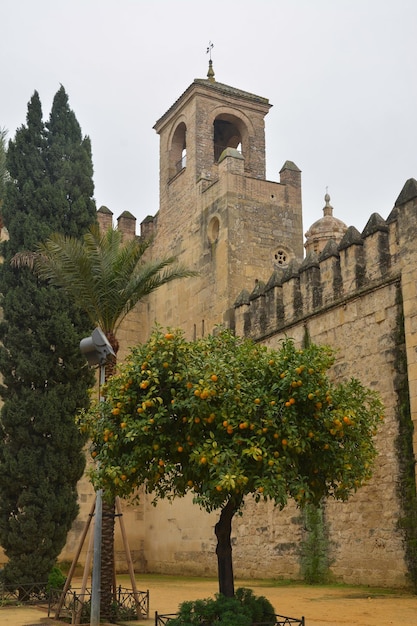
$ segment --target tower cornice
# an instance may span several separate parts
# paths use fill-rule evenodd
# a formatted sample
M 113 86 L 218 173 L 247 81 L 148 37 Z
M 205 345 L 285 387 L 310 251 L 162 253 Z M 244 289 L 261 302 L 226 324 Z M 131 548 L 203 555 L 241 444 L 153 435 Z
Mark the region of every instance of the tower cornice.
M 173 104 L 156 122 L 153 127 L 158 134 L 161 129 L 170 118 L 173 113 L 177 113 L 179 108 L 185 106 L 190 99 L 197 95 L 207 96 L 212 98 L 217 96 L 224 102 L 224 96 L 235 100 L 240 103 L 245 102 L 249 107 L 254 106 L 258 111 L 262 110 L 265 116 L 273 105 L 269 103 L 268 99 L 246 91 L 241 90 L 219 82 L 213 82 L 208 79 L 195 79 L 192 83 Z

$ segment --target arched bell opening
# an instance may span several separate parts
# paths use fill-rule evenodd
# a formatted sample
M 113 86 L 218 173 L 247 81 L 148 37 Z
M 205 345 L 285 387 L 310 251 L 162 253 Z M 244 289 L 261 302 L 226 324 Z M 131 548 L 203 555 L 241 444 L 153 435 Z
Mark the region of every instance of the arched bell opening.
M 244 157 L 247 149 L 247 129 L 244 123 L 237 117 L 230 114 L 221 114 L 214 120 L 213 127 L 213 137 L 214 161 L 217 163 L 223 151 L 227 148 L 231 148 L 238 149 Z
M 184 122 L 180 122 L 174 132 L 172 139 L 169 155 L 169 178 L 173 177 L 186 167 L 186 153 L 187 149 L 186 142 L 186 126 Z

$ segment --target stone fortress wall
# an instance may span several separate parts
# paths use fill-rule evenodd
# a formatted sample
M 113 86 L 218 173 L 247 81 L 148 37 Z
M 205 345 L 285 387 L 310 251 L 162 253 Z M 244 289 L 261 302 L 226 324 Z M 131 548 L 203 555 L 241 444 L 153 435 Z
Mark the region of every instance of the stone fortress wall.
M 379 454 L 372 481 L 346 503 L 327 502 L 326 509 L 332 570 L 335 576 L 347 582 L 399 585 L 407 581 L 404 536 L 399 529 L 405 514 L 400 496 L 401 482 L 398 443 L 401 398 L 404 391 L 409 394 L 411 418 L 414 424 L 413 454 L 417 447 L 415 382 L 416 360 L 415 330 L 416 300 L 416 259 L 415 228 L 417 213 L 417 182 L 411 179 L 406 184 L 387 220 L 376 214 L 372 215 L 361 235 L 353 226 L 347 229 L 340 242 L 329 240 L 319 255 L 311 249 L 302 263 L 292 263 L 285 269 L 275 270 L 265 283 L 258 281 L 253 290 L 241 292 L 236 302 L 235 331 L 277 348 L 282 337 L 293 337 L 300 345 L 306 332 L 315 343 L 331 345 L 337 351 L 333 374 L 335 381 L 357 377 L 364 384 L 378 391 L 385 405 L 385 419 L 376 437 Z

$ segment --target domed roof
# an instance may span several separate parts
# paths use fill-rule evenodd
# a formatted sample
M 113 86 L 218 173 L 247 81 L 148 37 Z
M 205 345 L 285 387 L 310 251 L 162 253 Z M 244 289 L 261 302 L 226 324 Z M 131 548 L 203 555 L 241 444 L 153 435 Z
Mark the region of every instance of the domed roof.
M 316 221 L 308 230 L 305 234 L 306 239 L 305 246 L 306 252 L 315 251 L 318 255 L 322 251 L 329 240 L 333 240 L 339 243 L 343 237 L 347 229 L 346 224 L 339 219 L 333 216 L 333 208 L 330 204 L 330 197 L 327 192 L 324 197 L 325 201 L 325 205 L 323 209 L 323 217 Z

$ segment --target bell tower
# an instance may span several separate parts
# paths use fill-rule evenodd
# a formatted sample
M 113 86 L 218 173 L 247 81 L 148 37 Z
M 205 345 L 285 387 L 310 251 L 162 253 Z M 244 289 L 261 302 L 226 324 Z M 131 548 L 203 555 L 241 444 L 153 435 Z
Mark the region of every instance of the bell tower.
M 198 276 L 166 285 L 149 298 L 149 325 L 156 320 L 163 325 L 182 326 L 190 338 L 211 332 L 216 324 L 225 324 L 233 327 L 233 305 L 239 293 L 253 281 L 269 277 L 278 263 L 287 264 L 294 258 L 301 260 L 303 256 L 303 234 L 301 208 L 301 171 L 288 160 L 280 172 L 280 182 L 266 181 L 265 132 L 264 119 L 271 107 L 267 99 L 216 81 L 211 59 L 207 78 L 195 80 L 153 126 L 160 138 L 160 207 L 153 223 L 152 255 L 156 258 L 173 254 L 177 256 L 183 265 L 198 272 Z
M 222 153 L 227 148 L 239 149 L 244 159 L 244 170 L 247 175 L 259 179 L 265 179 L 265 139 L 264 118 L 271 106 L 267 99 L 216 82 L 211 62 L 207 79 L 196 79 L 172 106 L 155 124 L 154 128 L 160 136 L 160 209 L 163 213 L 167 209 L 166 204 L 171 204 L 172 193 L 177 186 L 174 181 L 178 175 L 189 178 L 194 182 L 202 178 L 214 180 L 218 177 L 218 163 Z

